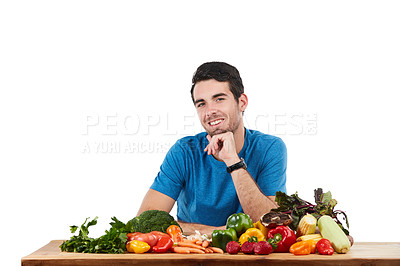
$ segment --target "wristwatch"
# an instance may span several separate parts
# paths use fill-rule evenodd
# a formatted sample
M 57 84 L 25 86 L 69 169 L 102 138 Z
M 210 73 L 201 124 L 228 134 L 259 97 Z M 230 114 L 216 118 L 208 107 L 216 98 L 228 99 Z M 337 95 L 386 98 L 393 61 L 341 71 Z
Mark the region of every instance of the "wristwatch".
M 241 168 L 245 169 L 246 171 L 247 167 L 247 166 L 243 158 L 241 158 L 240 162 L 234 164 L 228 167 L 227 168 L 227 172 L 230 173 Z

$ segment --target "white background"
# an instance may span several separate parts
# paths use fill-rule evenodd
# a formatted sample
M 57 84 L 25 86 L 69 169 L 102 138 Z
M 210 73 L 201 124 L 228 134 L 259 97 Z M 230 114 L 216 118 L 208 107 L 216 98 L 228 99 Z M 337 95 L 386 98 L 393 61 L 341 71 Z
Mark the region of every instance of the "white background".
M 125 222 L 134 217 L 147 190 L 156 175 L 169 146 L 180 137 L 201 132 L 189 94 L 192 74 L 200 64 L 209 61 L 225 61 L 237 67 L 241 73 L 250 103 L 245 114 L 247 126 L 281 137 L 288 147 L 287 191 L 291 194 L 297 191 L 302 198 L 313 201 L 313 190 L 318 187 L 331 191 L 338 203 L 337 208 L 348 212 L 350 231 L 356 241 L 400 241 L 396 223 L 400 218 L 398 210 L 398 194 L 400 135 L 398 97 L 394 92 L 400 88 L 400 64 L 399 5 L 397 1 L 247 1 L 195 1 L 159 1 L 2 1 L 0 5 L 0 93 L 1 136 L 0 141 L 1 163 L 1 235 L 0 248 L 4 265 L 20 265 L 20 259 L 54 239 L 70 238 L 69 225 L 81 225 L 85 218 L 99 216 L 99 224 L 90 231 L 93 236 L 102 235 L 113 215 Z M 106 148 L 95 150 L 99 143 Z

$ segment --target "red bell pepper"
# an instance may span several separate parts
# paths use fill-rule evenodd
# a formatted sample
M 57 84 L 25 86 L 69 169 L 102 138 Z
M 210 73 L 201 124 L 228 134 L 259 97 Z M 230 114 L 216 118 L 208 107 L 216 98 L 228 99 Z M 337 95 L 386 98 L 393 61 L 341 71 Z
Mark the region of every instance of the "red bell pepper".
M 154 246 L 153 246 L 152 250 L 157 253 L 164 253 L 170 250 L 172 247 L 174 243 L 171 237 L 169 236 L 159 236 L 157 244 Z
M 287 226 L 277 226 L 276 228 L 272 229 L 268 232 L 267 238 L 269 243 L 273 246 L 274 250 L 274 252 L 289 252 L 290 246 L 296 242 L 296 236 L 294 231 Z

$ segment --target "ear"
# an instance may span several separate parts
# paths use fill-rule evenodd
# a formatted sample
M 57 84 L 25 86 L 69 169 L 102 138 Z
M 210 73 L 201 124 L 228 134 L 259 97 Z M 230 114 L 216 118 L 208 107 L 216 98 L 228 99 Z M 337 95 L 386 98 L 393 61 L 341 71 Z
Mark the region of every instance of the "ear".
M 248 103 L 248 98 L 246 94 L 242 93 L 238 100 L 239 100 L 239 108 L 241 112 L 244 112 L 247 107 Z

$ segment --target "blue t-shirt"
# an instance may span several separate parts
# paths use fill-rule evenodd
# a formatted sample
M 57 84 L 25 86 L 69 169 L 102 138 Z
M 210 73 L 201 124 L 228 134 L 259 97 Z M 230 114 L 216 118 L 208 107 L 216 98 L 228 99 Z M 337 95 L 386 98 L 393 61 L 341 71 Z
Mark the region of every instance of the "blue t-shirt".
M 207 133 L 203 132 L 194 136 L 185 137 L 177 141 L 168 152 L 153 183 L 151 188 L 177 200 L 177 217 L 180 221 L 216 226 L 225 225 L 228 217 L 234 213 L 243 212 L 230 174 L 226 172 L 226 163 L 217 160 L 203 151 L 209 142 L 206 138 Z M 247 165 L 247 169 L 265 195 L 273 197 L 278 190 L 286 193 L 286 173 L 287 157 L 286 146 L 280 138 L 262 133 L 258 131 L 245 129 L 245 138 L 244 145 L 239 154 L 239 158 L 244 158 Z

